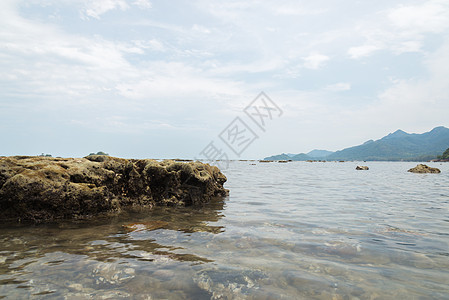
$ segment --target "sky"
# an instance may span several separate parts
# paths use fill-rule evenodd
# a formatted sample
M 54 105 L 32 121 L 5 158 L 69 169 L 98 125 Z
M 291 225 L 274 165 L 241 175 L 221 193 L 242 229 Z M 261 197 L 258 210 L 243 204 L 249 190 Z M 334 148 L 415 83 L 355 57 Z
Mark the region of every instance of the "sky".
M 449 126 L 449 0 L 314 1 L 196 0 L 182 1 L 128 0 L 0 0 L 0 155 L 37 155 L 43 153 L 65 157 L 81 157 L 93 152 L 103 151 L 115 156 L 130 158 L 205 158 L 256 159 L 275 154 L 308 152 L 313 149 L 338 150 L 382 137 L 399 129 L 412 133 L 424 133 L 437 126 Z

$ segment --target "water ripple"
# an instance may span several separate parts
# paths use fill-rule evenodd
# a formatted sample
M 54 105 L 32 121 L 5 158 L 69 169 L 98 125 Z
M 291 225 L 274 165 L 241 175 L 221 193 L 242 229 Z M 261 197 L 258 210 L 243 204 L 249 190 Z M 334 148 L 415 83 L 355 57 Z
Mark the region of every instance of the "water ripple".
M 115 218 L 78 223 L 74 222 L 35 226 L 4 224 L 0 227 L 0 298 L 16 299 L 38 297 L 49 299 L 123 298 L 142 299 L 367 299 L 445 299 L 449 293 L 449 251 L 449 164 L 437 165 L 443 173 L 424 175 L 405 172 L 416 163 L 394 162 L 371 162 L 369 171 L 355 171 L 356 163 L 318 163 L 294 162 L 283 164 L 268 163 L 252 165 L 248 162 L 232 162 L 226 173 L 229 180 L 227 187 L 232 191 L 228 199 L 216 199 L 204 207 L 186 208 L 157 208 L 153 210 L 128 211 Z

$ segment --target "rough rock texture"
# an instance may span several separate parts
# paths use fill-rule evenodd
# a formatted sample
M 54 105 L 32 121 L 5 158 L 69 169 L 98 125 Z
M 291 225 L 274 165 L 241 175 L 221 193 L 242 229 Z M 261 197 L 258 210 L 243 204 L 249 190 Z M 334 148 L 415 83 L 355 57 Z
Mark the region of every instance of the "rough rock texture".
M 422 164 L 418 164 L 417 166 L 408 170 L 408 172 L 419 173 L 441 173 L 441 171 L 437 168 L 432 168 L 426 165 Z
M 369 167 L 367 166 L 358 166 L 357 165 L 356 170 L 369 170 Z
M 217 167 L 197 162 L 177 162 L 170 160 L 160 162 L 147 159 L 141 160 L 116 158 L 107 156 L 92 155 L 85 158 L 58 158 L 36 157 L 0 157 L 0 219 L 10 219 L 40 221 L 46 221 L 58 219 L 81 218 L 109 212 L 118 211 L 123 207 L 130 206 L 152 207 L 156 205 L 192 205 L 208 202 L 213 196 L 226 195 L 227 191 L 223 188 L 226 178 Z

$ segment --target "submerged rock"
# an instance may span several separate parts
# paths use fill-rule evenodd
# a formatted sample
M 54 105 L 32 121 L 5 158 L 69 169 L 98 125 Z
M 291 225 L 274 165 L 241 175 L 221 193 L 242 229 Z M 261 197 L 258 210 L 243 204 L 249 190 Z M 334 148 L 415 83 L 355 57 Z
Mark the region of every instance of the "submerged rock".
M 356 170 L 369 170 L 369 167 L 367 166 L 358 166 L 357 165 Z
M 198 285 L 198 287 L 212 294 L 210 299 L 245 299 L 259 289 L 259 282 L 267 277 L 267 275 L 261 271 L 255 270 L 224 270 L 210 269 L 201 271 L 193 277 L 193 281 Z
M 417 173 L 441 173 L 441 171 L 437 168 L 433 168 L 428 166 L 424 164 L 418 164 L 417 166 L 408 170 L 408 172 Z
M 109 212 L 117 211 L 126 206 L 154 207 L 154 205 L 182 206 L 206 203 L 214 196 L 226 195 L 227 190 L 223 188 L 226 178 L 217 167 L 198 162 L 178 162 L 167 160 L 160 162 L 148 159 L 124 159 L 106 156 L 93 155 L 85 158 L 59 158 L 18 156 L 14 157 L 0 157 L 0 219 L 10 219 L 40 221 L 45 221 L 58 219 L 81 218 Z
M 150 231 L 163 228 L 170 224 L 169 223 L 164 221 L 159 220 L 155 220 L 155 221 L 139 223 L 131 223 L 122 225 L 122 226 L 127 232 L 140 231 Z

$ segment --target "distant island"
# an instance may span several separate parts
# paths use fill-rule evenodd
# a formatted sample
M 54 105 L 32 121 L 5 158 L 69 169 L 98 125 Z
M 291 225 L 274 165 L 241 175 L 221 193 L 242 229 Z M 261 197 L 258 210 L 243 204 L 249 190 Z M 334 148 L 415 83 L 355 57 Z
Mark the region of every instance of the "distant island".
M 291 154 L 282 154 L 265 157 L 264 160 L 291 160 L 296 161 L 319 160 L 352 160 L 375 161 L 425 161 L 435 159 L 445 159 L 444 157 L 449 155 L 449 139 L 449 129 L 445 127 L 441 126 L 435 128 L 428 132 L 421 134 L 411 134 L 401 130 L 398 130 L 378 140 L 370 140 L 360 145 L 347 148 L 334 152 L 323 150 L 314 150 L 307 153 Z

